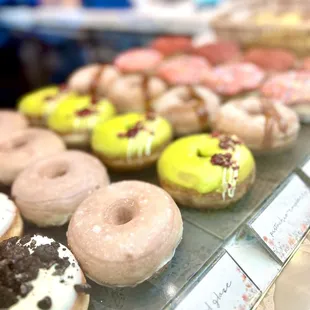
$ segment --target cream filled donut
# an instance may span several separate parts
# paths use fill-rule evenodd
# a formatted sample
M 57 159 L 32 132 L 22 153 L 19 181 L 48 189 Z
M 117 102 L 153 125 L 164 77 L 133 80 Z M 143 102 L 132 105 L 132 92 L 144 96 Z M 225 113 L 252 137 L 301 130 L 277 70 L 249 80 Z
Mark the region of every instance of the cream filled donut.
M 99 98 L 105 95 L 108 90 L 119 75 L 118 70 L 114 66 L 106 64 L 91 64 L 80 68 L 75 71 L 69 76 L 68 83 L 68 88 L 80 94 L 89 94 L 94 97 Z
M 171 260 L 182 237 L 183 226 L 180 212 L 174 201 L 165 191 L 154 185 L 137 181 L 123 181 L 110 185 L 95 192 L 81 204 L 71 219 L 67 235 L 70 248 L 77 258 L 88 277 L 100 284 L 111 286 L 134 286 L 148 279 L 167 264 Z
M 84 276 L 76 260 L 73 255 L 66 247 L 50 238 L 38 235 L 30 236 L 29 235 L 19 239 L 16 237 L 11 238 L 0 243 L 0 263 L 1 267 L 0 288 L 0 308 L 10 310 L 30 310 L 34 309 L 51 310 L 87 310 L 89 302 L 89 296 L 86 294 L 90 287 L 86 284 Z
M 19 212 L 13 201 L 10 200 L 5 194 L 1 193 L 0 194 L 0 242 L 6 239 L 8 239 L 15 236 L 20 236 L 22 235 L 23 227 L 23 222 L 22 220 Z
M 5 139 L 13 132 L 24 129 L 28 126 L 28 122 L 26 118 L 20 113 L 16 112 L 12 110 L 6 110 L 2 109 L 4 110 L 0 110 L 0 141 L 4 140 Z
M 39 226 L 60 226 L 67 222 L 80 203 L 95 190 L 109 184 L 109 177 L 105 168 L 98 159 L 86 153 L 79 151 L 67 151 L 55 155 L 44 158 L 29 166 L 19 174 L 12 187 L 12 195 L 23 216 L 30 221 Z
M 266 151 L 286 149 L 292 145 L 297 139 L 300 127 L 297 114 L 292 110 L 280 103 L 265 100 L 258 97 L 253 96 L 243 99 L 230 101 L 221 107 L 214 123 L 214 129 L 220 132 L 228 134 L 235 134 L 241 138 L 248 147 L 254 151 L 264 152 Z
M 31 163 L 43 157 L 61 152 L 65 150 L 65 145 L 61 138 L 59 137 L 50 130 L 30 128 L 15 132 L 6 139 L 0 142 L 0 183 L 6 185 L 10 185 L 21 171 Z
M 168 120 L 173 127 L 175 134 L 179 136 L 202 131 L 210 127 L 215 118 L 220 106 L 220 100 L 218 96 L 210 90 L 202 86 L 176 86 L 167 92 L 152 103 L 152 107 L 154 111 Z

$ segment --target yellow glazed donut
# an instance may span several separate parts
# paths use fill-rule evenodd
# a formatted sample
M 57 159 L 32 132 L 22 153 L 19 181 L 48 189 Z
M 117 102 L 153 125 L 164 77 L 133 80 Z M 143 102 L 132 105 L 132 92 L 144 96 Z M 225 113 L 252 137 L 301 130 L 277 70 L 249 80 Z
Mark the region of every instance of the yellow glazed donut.
M 57 105 L 65 99 L 71 96 L 72 92 L 68 92 L 66 88 L 54 85 L 52 85 L 34 91 L 28 94 L 24 95 L 21 99 L 18 104 L 18 110 L 27 117 L 31 125 L 38 126 L 46 126 L 46 120 L 50 113 L 55 109 Z
M 158 174 L 161 186 L 178 202 L 188 207 L 217 209 L 226 207 L 230 204 L 240 199 L 248 190 L 253 183 L 255 178 L 255 164 L 253 156 L 246 146 L 241 143 L 239 139 L 235 136 L 200 134 L 190 136 L 177 140 L 165 149 L 158 161 Z
M 69 98 L 58 105 L 56 109 L 51 114 L 48 119 L 48 127 L 57 133 L 63 138 L 67 145 L 74 147 L 85 148 L 89 146 L 91 132 L 95 125 L 100 122 L 101 123 L 111 118 L 116 113 L 113 105 L 106 99 L 95 99 L 90 96 L 80 96 L 76 95 Z
M 91 143 L 93 150 L 104 163 L 110 168 L 123 171 L 130 170 L 137 170 L 153 164 L 158 158 L 162 151 L 172 139 L 172 129 L 169 123 L 161 117 L 154 114 L 150 114 L 129 113 L 114 118 L 104 123 L 98 124 L 94 129 Z

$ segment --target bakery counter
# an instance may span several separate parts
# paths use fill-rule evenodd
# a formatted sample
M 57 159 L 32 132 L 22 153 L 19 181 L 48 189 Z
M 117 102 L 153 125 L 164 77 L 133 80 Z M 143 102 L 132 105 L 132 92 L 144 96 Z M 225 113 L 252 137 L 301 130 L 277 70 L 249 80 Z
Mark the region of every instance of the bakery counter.
M 257 211 L 264 206 L 266 201 L 292 172 L 297 167 L 301 164 L 310 153 L 309 137 L 310 133 L 310 126 L 303 125 L 297 143 L 293 149 L 282 153 L 256 157 L 257 169 L 257 177 L 254 186 L 243 199 L 231 207 L 224 210 L 203 212 L 187 208 L 181 208 L 184 222 L 184 232 L 183 239 L 171 263 L 158 274 L 147 281 L 133 288 L 112 288 L 100 286 L 89 280 L 92 287 L 90 310 L 112 309 L 133 310 L 146 309 L 150 310 L 167 309 L 172 309 L 190 292 L 187 288 L 200 281 L 201 275 L 214 260 L 229 238 L 250 220 Z M 112 182 L 127 179 L 137 179 L 157 184 L 155 167 L 139 173 L 128 174 L 124 175 L 116 174 L 111 175 Z M 67 226 L 58 228 L 41 229 L 40 232 L 66 244 L 65 234 Z M 27 224 L 25 233 L 33 233 L 38 231 L 36 227 Z

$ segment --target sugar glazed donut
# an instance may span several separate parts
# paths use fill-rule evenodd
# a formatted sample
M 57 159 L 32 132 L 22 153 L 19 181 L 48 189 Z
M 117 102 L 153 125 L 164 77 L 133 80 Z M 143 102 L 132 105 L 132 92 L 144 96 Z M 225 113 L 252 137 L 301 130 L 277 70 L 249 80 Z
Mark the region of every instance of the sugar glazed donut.
M 13 201 L 10 200 L 5 194 L 1 193 L 0 194 L 0 242 L 6 239 L 8 239 L 15 236 L 21 236 L 23 231 L 23 222 L 22 220 L 19 212 Z
M 80 263 L 87 276 L 99 284 L 111 286 L 134 286 L 146 280 L 160 270 L 171 260 L 182 237 L 183 227 L 180 211 L 173 200 L 165 191 L 154 185 L 137 181 L 123 181 L 110 185 L 95 192 L 80 205 L 70 222 L 68 230 L 68 244 Z
M 55 155 L 44 158 L 29 166 L 19 174 L 12 187 L 12 195 L 23 216 L 28 220 L 39 226 L 60 226 L 67 222 L 80 203 L 95 190 L 109 184 L 109 177 L 105 168 L 98 159 L 86 153 L 79 151 L 67 151 Z
M 297 114 L 292 110 L 279 102 L 274 102 L 257 97 L 252 96 L 244 99 L 230 101 L 221 107 L 214 123 L 214 129 L 220 132 L 228 134 L 235 134 L 240 137 L 249 148 L 256 152 L 265 152 L 286 149 L 291 146 L 297 139 L 300 127 Z
M 16 237 L 11 238 L 0 243 L 0 263 L 1 267 L 0 288 L 0 308 L 10 310 L 42 309 L 43 310 L 88 310 L 89 296 L 86 294 L 90 287 L 86 284 L 84 276 L 78 264 L 73 255 L 66 247 L 50 238 L 38 235 L 30 236 L 28 235 L 20 239 Z
M 24 129 L 28 126 L 28 122 L 26 118 L 20 113 L 12 110 L 8 110 L 0 109 L 0 141 L 4 140 L 5 139 L 11 134 L 16 131 Z
M 14 133 L 4 140 L 0 142 L 0 183 L 7 185 L 11 185 L 14 180 L 21 171 L 29 164 L 43 157 L 61 152 L 65 150 L 65 146 L 60 137 L 59 137 L 51 131 L 43 129 L 28 128 Z
M 224 208 L 243 197 L 253 183 L 255 178 L 255 164 L 254 159 L 250 151 L 241 142 L 236 136 L 225 136 L 227 135 L 214 136 L 206 134 L 190 136 L 177 140 L 166 148 L 159 159 L 157 167 L 160 184 L 175 200 L 184 206 L 205 209 L 213 209 Z
M 220 106 L 220 100 L 218 96 L 210 90 L 202 86 L 193 86 L 189 85 L 187 86 L 177 86 L 172 88 L 162 96 L 152 102 L 152 107 L 154 111 L 168 120 L 171 124 L 174 130 L 174 133 L 178 136 L 200 132 L 208 129 L 214 120 Z
M 132 113 L 122 115 L 118 116 L 106 122 L 98 124 L 94 129 L 91 143 L 93 152 L 110 168 L 119 171 L 129 171 L 138 170 L 150 166 L 155 163 L 162 151 L 172 139 L 172 129 L 170 124 L 163 118 L 150 113 L 146 114 Z

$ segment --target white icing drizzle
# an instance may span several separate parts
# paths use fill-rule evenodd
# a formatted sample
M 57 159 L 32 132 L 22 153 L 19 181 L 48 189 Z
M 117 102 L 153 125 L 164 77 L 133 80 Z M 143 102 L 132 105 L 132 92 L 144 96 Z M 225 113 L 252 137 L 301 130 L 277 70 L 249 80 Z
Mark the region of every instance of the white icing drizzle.
M 6 194 L 0 193 L 0 236 L 3 236 L 10 228 L 13 223 L 16 213 L 16 207 L 13 201 L 10 200 Z
M 37 305 L 38 301 L 42 300 L 44 297 L 49 296 L 52 301 L 52 307 L 48 310 L 71 310 L 77 298 L 77 294 L 74 288 L 74 284 L 82 284 L 82 274 L 79 266 L 72 253 L 64 246 L 61 243 L 58 249 L 59 257 L 63 258 L 65 257 L 69 257 L 70 265 L 65 271 L 63 275 L 59 276 L 52 275 L 55 270 L 55 264 L 49 269 L 40 269 L 38 276 L 35 280 L 28 282 L 34 287 L 25 298 L 20 298 L 18 302 L 8 309 L 11 310 L 38 309 Z M 50 244 L 55 240 L 40 235 L 36 235 L 25 245 L 29 245 L 32 240 L 36 240 L 36 246 Z M 29 248 L 31 254 L 34 251 Z M 59 282 L 64 279 L 63 283 Z M 74 268 L 72 265 L 74 263 Z

